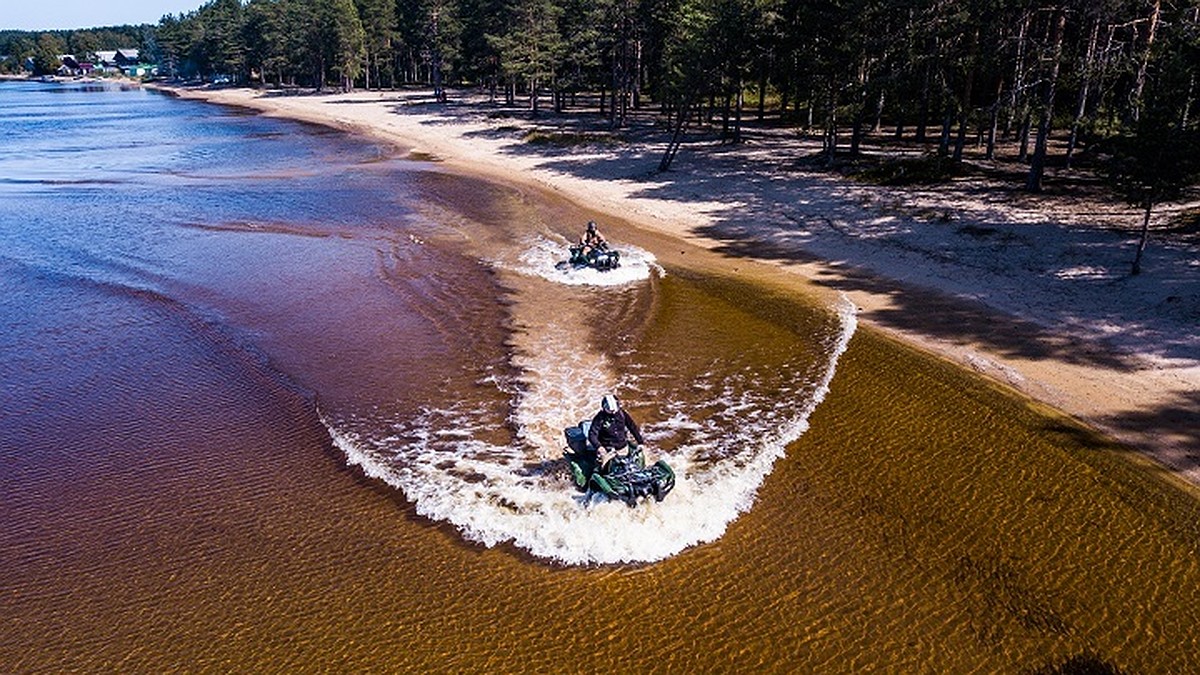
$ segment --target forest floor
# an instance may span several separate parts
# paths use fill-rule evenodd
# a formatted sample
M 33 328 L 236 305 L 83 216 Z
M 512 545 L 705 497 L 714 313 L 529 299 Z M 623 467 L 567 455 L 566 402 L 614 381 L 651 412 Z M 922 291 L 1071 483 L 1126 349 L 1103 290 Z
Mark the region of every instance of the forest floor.
M 648 115 L 614 134 L 596 108 L 531 116 L 527 110 L 496 105 L 478 91 L 451 91 L 448 103 L 437 103 L 427 90 L 288 95 L 244 89 L 174 89 L 178 94 L 373 135 L 464 170 L 548 188 L 583 205 L 732 256 L 768 261 L 851 298 L 864 322 L 1003 383 L 1086 422 L 1142 452 L 1193 484 L 1200 485 L 1200 227 L 1200 203 L 1168 204 L 1157 209 L 1141 275 L 1130 275 L 1140 221 L 1138 212 L 1111 197 L 1092 174 L 1050 167 L 1043 193 L 1023 192 L 1024 172 L 1011 147 L 1001 148 L 1000 161 L 984 161 L 980 147 L 969 145 L 965 172 L 933 186 L 880 185 L 879 176 L 895 177 L 900 156 L 922 156 L 922 147 L 890 143 L 890 133 L 871 136 L 851 176 L 823 167 L 820 142 L 789 128 L 748 125 L 743 144 L 722 144 L 712 130 L 692 130 L 669 172 L 656 171 L 669 134 Z

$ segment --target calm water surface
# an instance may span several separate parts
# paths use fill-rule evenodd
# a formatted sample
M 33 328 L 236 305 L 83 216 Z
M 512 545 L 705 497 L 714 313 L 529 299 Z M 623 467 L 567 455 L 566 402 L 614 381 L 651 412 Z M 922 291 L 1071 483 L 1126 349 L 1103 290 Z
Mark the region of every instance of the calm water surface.
M 712 256 L 605 221 L 628 261 L 615 275 L 563 274 L 553 268 L 567 239 L 593 214 L 545 195 L 441 171 L 392 148 L 325 130 L 133 90 L 97 86 L 7 82 L 0 86 L 0 462 L 0 665 L 7 671 L 311 668 L 578 671 L 628 669 L 955 672 L 1028 672 L 1068 665 L 1183 673 L 1200 669 L 1200 510 L 1195 492 L 1130 461 L 1101 437 L 856 326 L 852 309 L 778 285 L 769 271 L 727 274 Z M 590 415 L 601 393 L 620 395 L 681 481 L 666 501 L 632 508 L 572 492 L 560 459 L 562 428 Z

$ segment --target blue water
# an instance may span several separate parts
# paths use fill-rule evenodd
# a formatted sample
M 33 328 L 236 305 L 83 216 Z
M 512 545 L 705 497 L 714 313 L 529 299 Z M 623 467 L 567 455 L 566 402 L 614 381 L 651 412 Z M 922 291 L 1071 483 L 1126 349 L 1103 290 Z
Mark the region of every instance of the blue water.
M 403 173 L 358 169 L 391 151 L 330 132 L 172 98 L 142 89 L 43 83 L 6 83 L 0 87 L 0 133 L 6 140 L 0 150 L 0 242 L 5 258 L 61 270 L 77 269 L 86 276 L 110 274 L 127 264 L 177 259 L 174 251 L 166 250 L 203 234 L 187 232 L 180 227 L 192 224 L 258 224 L 289 223 L 358 224 L 371 221 L 391 192 L 381 189 L 403 181 Z M 390 217 L 403 218 L 403 206 L 388 202 L 400 211 Z

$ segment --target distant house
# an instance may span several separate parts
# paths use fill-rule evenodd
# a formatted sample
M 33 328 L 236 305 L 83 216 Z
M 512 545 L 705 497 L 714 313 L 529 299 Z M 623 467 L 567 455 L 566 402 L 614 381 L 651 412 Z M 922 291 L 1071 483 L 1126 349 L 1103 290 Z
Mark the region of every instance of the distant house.
M 105 73 L 115 74 L 119 73 L 131 77 L 143 77 L 157 75 L 158 69 L 156 64 L 143 63 L 141 57 L 140 50 L 131 48 L 114 50 L 105 50 L 94 52 L 95 64 L 91 64 Z
M 117 72 L 119 68 L 116 62 L 117 50 L 99 51 L 95 52 L 95 62 L 102 71 L 107 72 Z
M 141 63 L 140 55 L 138 49 L 118 49 L 115 54 L 114 61 L 115 65 L 121 68 L 125 68 L 131 66 L 135 66 Z
M 153 64 L 136 64 L 123 67 L 121 70 L 124 74 L 130 77 L 144 77 L 157 75 L 158 71 L 157 65 Z
M 59 60 L 61 64 L 57 72 L 60 76 L 77 76 L 90 74 L 94 67 L 92 63 L 78 60 L 74 55 L 68 54 L 59 55 Z

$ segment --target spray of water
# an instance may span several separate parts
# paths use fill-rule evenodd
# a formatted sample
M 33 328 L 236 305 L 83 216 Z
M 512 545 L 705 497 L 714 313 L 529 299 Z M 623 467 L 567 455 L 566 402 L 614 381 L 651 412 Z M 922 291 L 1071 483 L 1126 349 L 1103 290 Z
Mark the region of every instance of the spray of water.
M 569 242 L 564 239 L 552 239 L 542 235 L 528 241 L 516 264 L 512 266 L 515 270 L 526 275 L 535 276 L 560 284 L 598 286 L 620 286 L 647 280 L 653 273 L 662 277 L 665 273 L 653 254 L 637 247 L 622 245 L 616 247 L 621 255 L 621 265 L 615 269 L 604 271 L 588 268 L 575 269 L 561 264 L 569 258 Z
M 389 434 L 379 434 L 381 420 L 325 419 L 335 444 L 365 473 L 401 490 L 423 516 L 452 523 L 466 538 L 490 546 L 507 541 L 539 557 L 572 565 L 657 561 L 721 536 L 733 520 L 752 506 L 759 487 L 785 449 L 808 429 L 808 419 L 827 393 L 837 365 L 858 325 L 852 303 L 843 298 L 836 309 L 839 325 L 821 349 L 828 356 L 818 372 L 800 372 L 784 390 L 761 395 L 754 390 L 752 372 L 697 383 L 709 392 L 704 404 L 667 405 L 669 418 L 647 430 L 650 442 L 670 436 L 685 439 L 678 446 L 647 459 L 666 459 L 678 475 L 676 488 L 663 503 L 646 500 L 635 509 L 599 496 L 574 492 L 558 454 L 562 428 L 581 420 L 589 411 L 564 409 L 563 401 L 593 401 L 595 397 L 579 396 L 573 384 L 581 372 L 612 372 L 601 356 L 581 354 L 576 361 L 562 360 L 560 351 L 527 355 L 519 365 L 526 371 L 526 385 L 514 398 L 511 422 L 517 431 L 514 443 L 488 442 L 487 421 L 466 406 L 424 410 L 408 419 L 391 422 Z M 601 379 L 596 390 L 612 384 Z M 545 344 L 556 344 L 552 334 Z

